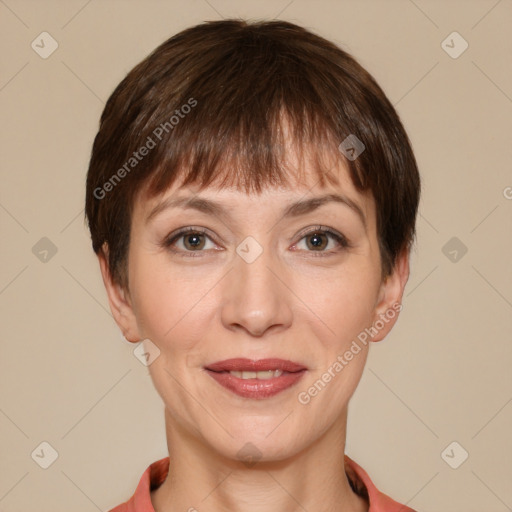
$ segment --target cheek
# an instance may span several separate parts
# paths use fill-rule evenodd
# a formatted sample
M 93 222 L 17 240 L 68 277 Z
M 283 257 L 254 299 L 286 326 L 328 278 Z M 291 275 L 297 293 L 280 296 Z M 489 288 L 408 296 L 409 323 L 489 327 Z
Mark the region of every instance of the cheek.
M 188 390 L 193 389 L 193 379 L 205 352 L 201 349 L 208 332 L 215 295 L 210 291 L 215 283 L 212 276 L 198 277 L 191 279 L 184 270 L 178 271 L 172 265 L 158 262 L 159 258 L 140 257 L 140 265 L 136 265 L 137 259 L 133 260 L 134 303 L 134 307 L 140 334 L 154 343 L 160 351 L 159 355 L 148 368 L 154 385 L 167 407 L 174 412 L 176 418 L 181 417 L 182 404 L 187 404 L 188 409 L 193 407 Z
M 336 349 L 341 349 L 343 345 L 350 341 L 366 328 L 371 325 L 377 299 L 379 286 L 379 275 L 372 266 L 366 266 L 362 268 L 343 268 L 337 273 L 331 273 L 322 277 L 317 275 L 314 280 L 297 278 L 296 285 L 301 290 L 300 296 L 304 297 L 305 312 L 313 322 L 323 326 L 329 334 L 326 339 L 335 340 Z
M 298 390 L 297 399 L 307 413 L 318 418 L 316 428 L 322 431 L 328 428 L 345 409 L 361 378 L 368 354 L 369 344 L 365 329 L 371 326 L 378 290 L 378 274 L 369 266 L 363 273 L 358 270 L 341 272 L 339 277 L 316 282 L 321 286 L 311 287 L 307 297 L 311 312 L 306 313 L 310 323 L 308 327 L 311 335 L 316 337 L 316 366 L 313 370 L 309 379 L 302 384 Z
M 192 347 L 200 337 L 204 336 L 205 328 L 203 319 L 208 316 L 208 311 L 213 295 L 210 291 L 218 279 L 211 274 L 197 277 L 197 273 L 189 276 L 178 268 L 167 263 L 159 258 L 141 257 L 133 257 L 133 269 L 130 276 L 134 291 L 134 309 L 140 334 L 144 337 L 150 339 L 167 352 L 171 351 L 186 350 Z

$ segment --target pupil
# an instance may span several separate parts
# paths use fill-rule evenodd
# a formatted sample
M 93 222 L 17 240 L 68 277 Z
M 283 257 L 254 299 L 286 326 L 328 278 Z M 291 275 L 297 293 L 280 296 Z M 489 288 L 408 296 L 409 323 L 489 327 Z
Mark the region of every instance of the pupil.
M 313 247 L 320 247 L 322 244 L 322 235 L 320 234 L 314 234 L 310 236 L 313 241 L 312 243 Z
M 201 244 L 200 235 L 196 234 L 193 234 L 188 236 L 187 241 L 190 246 L 196 248 L 200 246 Z

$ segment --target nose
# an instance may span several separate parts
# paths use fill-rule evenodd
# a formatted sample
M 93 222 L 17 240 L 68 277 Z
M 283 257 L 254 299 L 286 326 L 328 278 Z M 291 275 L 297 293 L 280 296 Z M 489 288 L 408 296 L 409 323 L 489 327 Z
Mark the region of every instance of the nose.
M 255 261 L 249 263 L 240 257 L 235 258 L 234 267 L 223 282 L 223 297 L 221 317 L 224 326 L 229 330 L 243 329 L 253 336 L 260 337 L 270 330 L 284 330 L 290 326 L 292 321 L 292 311 L 290 302 L 294 295 L 287 286 L 286 280 L 278 264 L 270 256 L 268 251 L 264 251 Z

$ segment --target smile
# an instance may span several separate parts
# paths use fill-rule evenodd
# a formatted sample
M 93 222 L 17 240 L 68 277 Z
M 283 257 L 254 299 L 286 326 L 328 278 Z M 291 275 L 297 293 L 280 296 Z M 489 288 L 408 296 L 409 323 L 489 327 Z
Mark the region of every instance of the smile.
M 264 359 L 257 361 L 239 358 L 226 360 L 211 364 L 205 367 L 206 372 L 219 384 L 224 388 L 241 397 L 255 399 L 263 399 L 272 397 L 296 384 L 303 377 L 307 370 L 303 365 L 282 359 Z

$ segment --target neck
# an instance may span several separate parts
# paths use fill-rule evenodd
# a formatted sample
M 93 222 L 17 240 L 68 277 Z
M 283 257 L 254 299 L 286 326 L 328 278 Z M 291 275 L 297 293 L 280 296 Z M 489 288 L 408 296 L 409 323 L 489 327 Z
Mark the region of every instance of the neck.
M 170 461 L 169 473 L 162 485 L 151 493 L 151 499 L 156 512 L 197 511 L 206 509 L 213 512 L 294 512 L 298 511 L 325 512 L 336 510 L 347 512 L 367 512 L 369 504 L 352 491 L 344 467 L 344 454 L 346 434 L 346 412 L 333 427 L 305 449 L 285 459 L 270 461 L 262 459 L 252 463 L 223 457 L 175 423 L 166 409 L 166 430 Z

